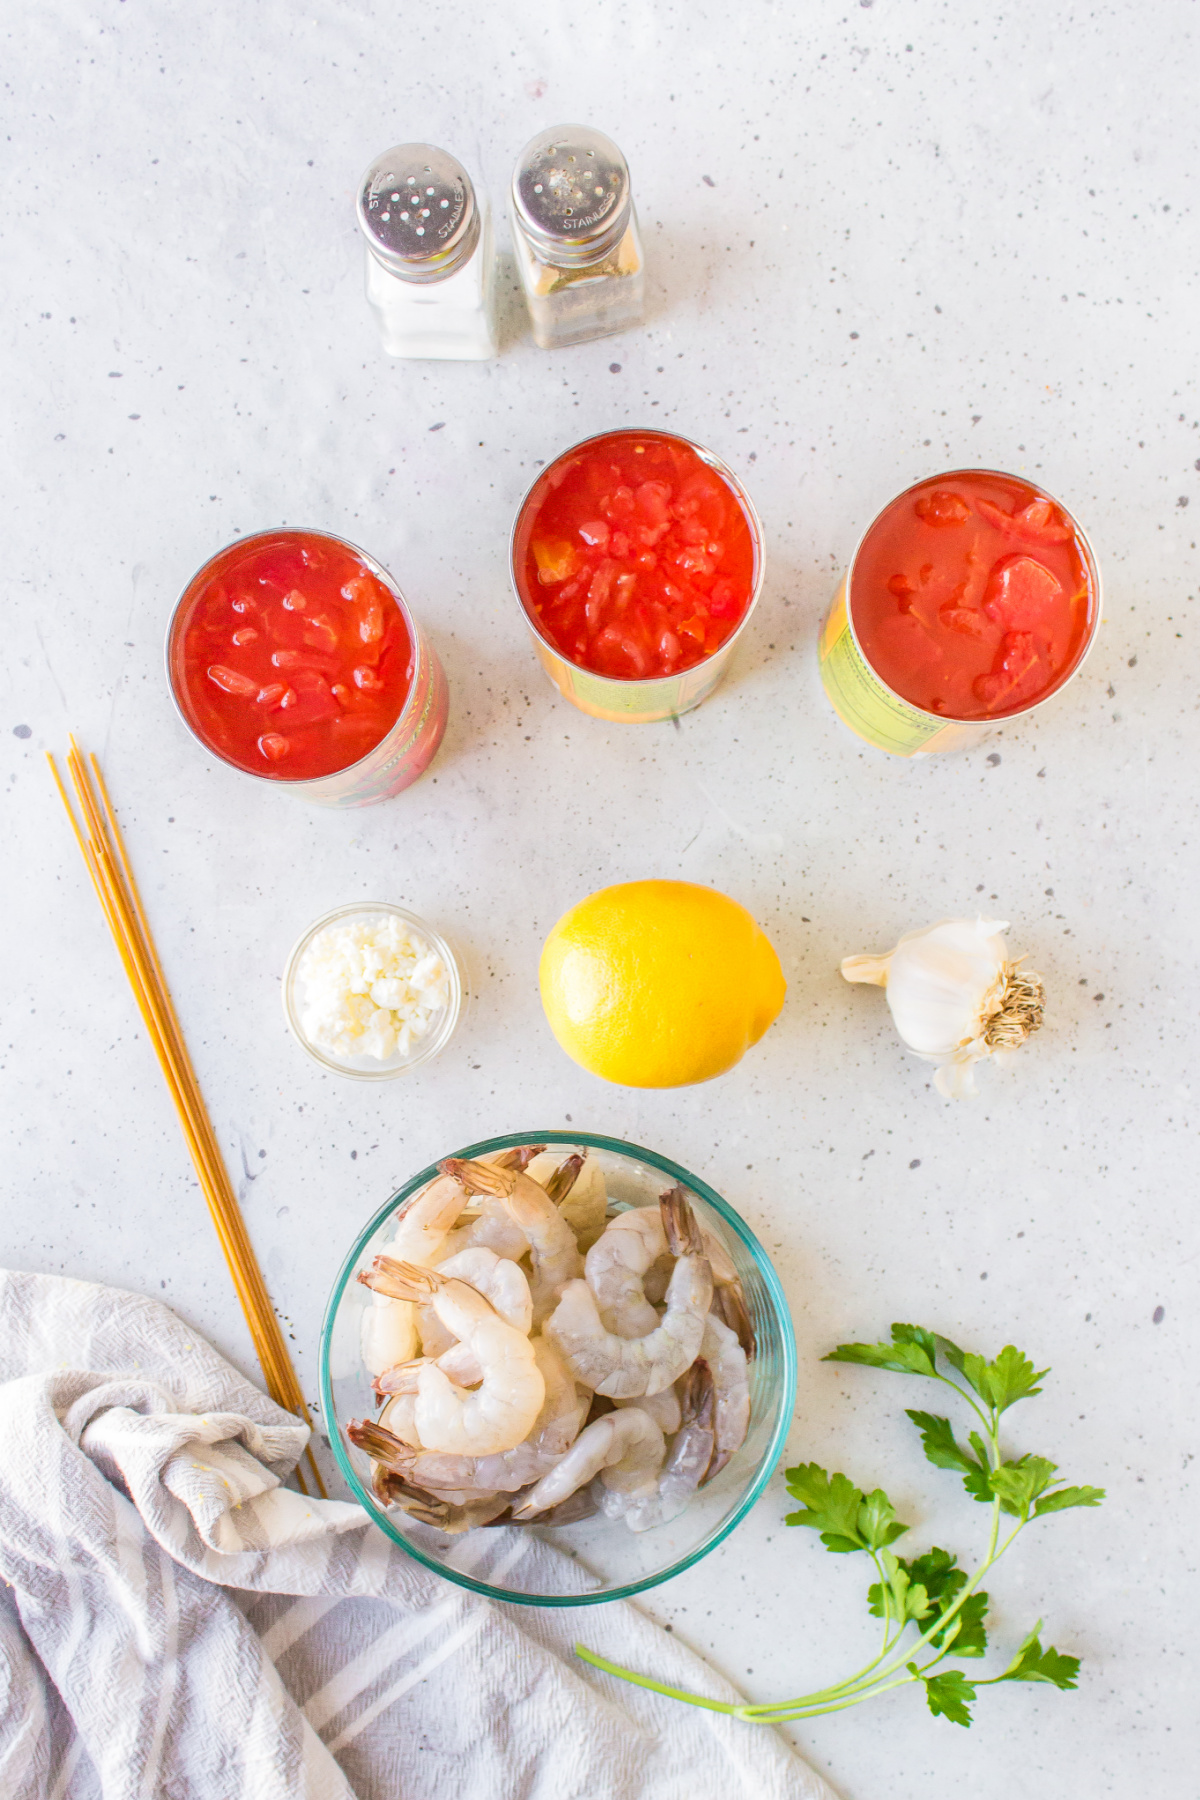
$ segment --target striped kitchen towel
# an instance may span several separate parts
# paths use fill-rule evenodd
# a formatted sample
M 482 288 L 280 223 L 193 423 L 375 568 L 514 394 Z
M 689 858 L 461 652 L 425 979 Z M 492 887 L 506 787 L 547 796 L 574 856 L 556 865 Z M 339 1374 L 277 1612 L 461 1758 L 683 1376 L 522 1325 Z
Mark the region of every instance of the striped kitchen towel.
M 775 1733 L 681 1706 L 591 1671 L 570 1654 L 581 1614 L 495 1605 L 441 1581 L 389 1542 L 356 1504 L 306 1499 L 281 1485 L 301 1454 L 307 1434 L 160 1303 L 134 1294 L 62 1278 L 0 1272 L 0 1665 L 0 1793 L 8 1800 L 439 1800 L 833 1800 L 828 1789 Z M 719 1677 L 627 1603 L 587 1611 L 587 1640 L 603 1654 L 653 1670 L 669 1682 L 736 1699 Z M 479 1532 L 478 1569 L 496 1580 L 521 1557 L 559 1555 L 526 1531 Z

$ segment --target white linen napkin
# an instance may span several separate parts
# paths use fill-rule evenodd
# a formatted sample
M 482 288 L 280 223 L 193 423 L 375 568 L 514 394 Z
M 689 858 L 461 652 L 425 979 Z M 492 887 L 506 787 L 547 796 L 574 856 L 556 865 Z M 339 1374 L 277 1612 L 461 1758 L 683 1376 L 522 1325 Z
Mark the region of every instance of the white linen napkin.
M 580 1630 L 599 1652 L 716 1698 L 739 1698 L 720 1677 L 626 1602 L 576 1611 L 497 1606 L 440 1580 L 392 1544 L 357 1505 L 308 1499 L 281 1486 L 303 1450 L 307 1431 L 254 1388 L 162 1304 L 128 1292 L 55 1277 L 0 1272 L 0 1657 L 0 1794 L 16 1800 L 446 1800 L 834 1800 L 828 1788 L 774 1732 L 680 1705 L 594 1672 L 570 1653 Z M 498 1577 L 520 1557 L 558 1555 L 525 1531 L 479 1532 L 479 1571 Z

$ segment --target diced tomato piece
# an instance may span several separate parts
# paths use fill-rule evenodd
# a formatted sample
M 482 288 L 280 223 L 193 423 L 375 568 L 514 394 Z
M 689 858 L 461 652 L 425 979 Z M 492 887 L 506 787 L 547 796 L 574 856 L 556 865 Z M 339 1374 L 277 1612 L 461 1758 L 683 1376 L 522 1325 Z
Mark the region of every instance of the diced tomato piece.
M 960 495 L 950 490 L 936 490 L 922 495 L 915 503 L 915 512 L 925 523 L 936 528 L 943 528 L 960 525 L 970 515 L 970 506 Z
M 303 612 L 307 605 L 306 596 L 298 589 L 291 589 L 284 597 L 282 603 L 285 609 L 295 612 Z
M 737 590 L 733 582 L 727 579 L 721 579 L 714 583 L 709 598 L 709 610 L 712 616 L 722 619 L 740 617 L 742 606 Z
M 983 610 L 991 620 L 1010 630 L 1026 630 L 1043 625 L 1049 612 L 1062 595 L 1062 586 L 1052 572 L 1041 563 L 1029 557 L 1017 555 L 1003 560 L 992 568 L 983 602 Z
M 1036 696 L 1045 687 L 1048 664 L 1034 634 L 1030 632 L 1009 632 L 1003 638 L 999 663 L 994 670 L 976 679 L 973 685 L 976 697 L 991 710 L 1010 708 Z
M 643 524 L 652 528 L 667 528 L 671 522 L 669 503 L 672 491 L 664 483 L 649 481 L 639 485 L 635 492 L 635 505 L 637 514 Z
M 626 523 L 633 518 L 635 507 L 633 490 L 630 486 L 622 484 L 605 496 L 601 503 L 601 511 L 610 523 Z
M 1006 535 L 1029 541 L 1047 543 L 1068 541 L 1074 536 L 1073 528 L 1062 519 L 1051 502 L 1042 498 L 1036 499 L 1016 513 L 1010 514 L 986 499 L 980 498 L 975 501 L 975 511 L 988 522 Z
M 588 520 L 578 526 L 579 535 L 588 546 L 603 548 L 608 545 L 611 533 L 611 529 L 608 523 L 603 520 Z
M 284 683 L 274 682 L 263 686 L 257 693 L 256 700 L 258 705 L 271 708 L 281 701 L 287 689 Z
M 243 647 L 258 640 L 259 632 L 252 627 L 244 627 L 233 633 L 231 641 L 236 647 Z
M 579 565 L 579 557 L 573 545 L 565 539 L 533 540 L 531 547 L 537 565 L 539 581 L 545 585 L 553 585 L 567 580 L 574 574 Z
M 209 680 L 224 692 L 241 697 L 250 697 L 257 694 L 258 684 L 252 677 L 222 665 L 216 664 L 209 667 L 207 672 Z
M 375 692 L 380 691 L 383 686 L 383 682 L 373 669 L 364 665 L 359 665 L 352 670 L 352 678 L 355 684 L 360 690 Z
M 273 762 L 279 762 L 288 755 L 290 748 L 289 740 L 283 735 L 276 733 L 264 733 L 257 740 L 257 746 L 264 757 Z
M 939 609 L 939 619 L 947 628 L 971 637 L 980 638 L 987 634 L 987 622 L 979 612 L 974 609 L 952 605 L 947 605 Z

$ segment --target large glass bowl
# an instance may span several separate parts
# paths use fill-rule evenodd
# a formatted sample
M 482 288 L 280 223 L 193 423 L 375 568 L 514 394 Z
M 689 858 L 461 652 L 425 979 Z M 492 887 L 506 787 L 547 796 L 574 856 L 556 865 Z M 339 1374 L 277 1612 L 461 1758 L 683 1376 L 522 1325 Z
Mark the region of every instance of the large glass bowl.
M 782 1452 L 796 1397 L 796 1349 L 791 1319 L 779 1280 L 761 1244 L 736 1212 L 706 1184 L 664 1156 L 618 1140 L 579 1132 L 532 1131 L 496 1137 L 453 1153 L 466 1159 L 533 1143 L 561 1148 L 563 1155 L 586 1149 L 603 1167 L 612 1211 L 656 1204 L 665 1189 L 679 1182 L 686 1189 L 699 1221 L 725 1244 L 739 1272 L 758 1350 L 750 1365 L 751 1418 L 742 1448 L 677 1519 L 639 1534 L 598 1514 L 565 1527 L 490 1527 L 450 1536 L 379 1504 L 370 1487 L 370 1460 L 344 1437 L 350 1419 L 376 1416 L 378 1404 L 360 1349 L 363 1313 L 373 1297 L 355 1278 L 390 1241 L 399 1209 L 437 1174 L 435 1166 L 421 1170 L 387 1201 L 359 1235 L 337 1277 L 321 1331 L 320 1364 L 322 1402 L 335 1457 L 352 1490 L 384 1533 L 430 1569 L 465 1588 L 494 1599 L 540 1606 L 579 1606 L 628 1597 L 685 1571 L 725 1539 L 760 1496 Z

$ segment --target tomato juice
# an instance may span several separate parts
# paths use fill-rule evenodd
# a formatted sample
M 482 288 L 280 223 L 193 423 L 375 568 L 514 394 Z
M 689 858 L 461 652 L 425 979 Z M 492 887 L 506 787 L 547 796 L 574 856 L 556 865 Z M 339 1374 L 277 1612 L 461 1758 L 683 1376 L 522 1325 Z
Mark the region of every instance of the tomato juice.
M 859 651 L 879 680 L 919 712 L 956 721 L 993 721 L 1027 710 L 1061 686 L 1081 661 L 1091 637 L 1098 609 L 1097 585 L 1087 543 L 1071 519 L 1047 494 L 1015 476 L 969 469 L 933 478 L 903 493 L 880 514 L 861 542 L 849 575 L 845 602 Z
M 513 575 L 519 596 L 538 635 L 561 659 L 612 682 L 655 682 L 679 676 L 715 655 L 737 632 L 755 597 L 761 563 L 757 522 L 736 487 L 686 440 L 655 432 L 618 431 L 586 442 L 559 458 L 538 479 L 521 509 L 513 539 Z
M 343 770 L 364 758 L 385 738 L 401 714 L 414 680 L 415 644 L 404 614 L 391 590 L 349 545 L 316 533 L 284 530 L 236 544 L 203 569 L 185 596 L 172 629 L 169 658 L 172 685 L 188 723 L 209 749 L 236 767 L 276 781 L 307 781 Z

